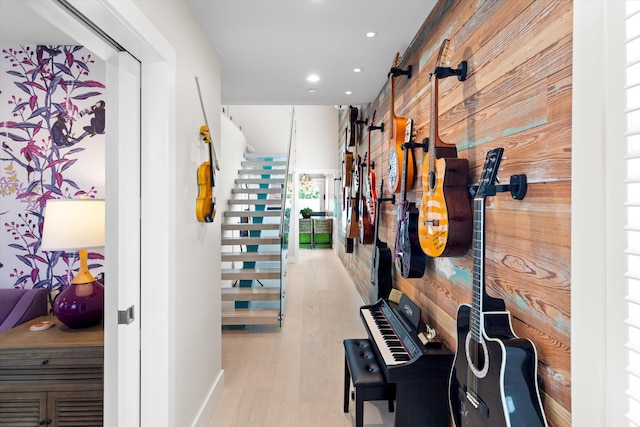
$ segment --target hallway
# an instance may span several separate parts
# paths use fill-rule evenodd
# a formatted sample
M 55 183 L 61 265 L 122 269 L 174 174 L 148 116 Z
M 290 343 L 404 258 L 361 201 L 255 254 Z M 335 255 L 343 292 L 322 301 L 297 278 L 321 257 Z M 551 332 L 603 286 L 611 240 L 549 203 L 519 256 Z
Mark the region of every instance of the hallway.
M 342 407 L 344 364 L 343 338 L 366 337 L 366 332 L 359 315 L 359 307 L 364 303 L 333 250 L 300 250 L 299 263 L 288 265 L 285 315 L 281 329 L 268 326 L 255 326 L 241 330 L 225 330 L 222 335 L 222 364 L 225 374 L 225 390 L 208 425 L 210 427 L 348 427 L 355 425 L 355 403 L 351 401 L 349 414 L 345 414 Z M 393 426 L 393 414 L 388 413 L 386 402 L 366 402 L 364 412 L 364 426 Z

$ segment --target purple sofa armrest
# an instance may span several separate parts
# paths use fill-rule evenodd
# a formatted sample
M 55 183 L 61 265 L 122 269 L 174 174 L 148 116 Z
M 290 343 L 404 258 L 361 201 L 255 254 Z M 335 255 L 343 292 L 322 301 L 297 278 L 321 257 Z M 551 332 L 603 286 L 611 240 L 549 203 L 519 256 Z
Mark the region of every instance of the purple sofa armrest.
M 40 316 L 48 315 L 48 291 L 45 289 L 30 289 L 26 290 L 20 289 L 0 289 L 0 306 L 2 306 L 1 312 L 7 313 L 5 318 L 0 320 L 0 333 Z M 5 304 L 12 305 L 7 312 Z M 19 294 L 19 298 L 15 297 Z

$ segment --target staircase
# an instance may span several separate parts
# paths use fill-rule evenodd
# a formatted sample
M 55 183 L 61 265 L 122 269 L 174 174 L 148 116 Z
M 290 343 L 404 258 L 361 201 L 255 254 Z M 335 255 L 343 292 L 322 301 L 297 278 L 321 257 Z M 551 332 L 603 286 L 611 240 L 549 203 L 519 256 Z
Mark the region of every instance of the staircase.
M 232 189 L 233 198 L 229 202 L 229 209 L 223 214 L 224 220 L 222 227 L 221 280 L 233 281 L 231 285 L 222 287 L 222 326 L 268 324 L 281 325 L 284 310 L 286 247 L 281 236 L 281 221 L 288 223 L 288 218 L 282 215 L 282 204 L 285 194 L 286 154 L 266 154 L 246 153 L 238 177 L 235 181 L 236 187 Z M 282 227 L 285 243 L 288 232 L 288 227 Z

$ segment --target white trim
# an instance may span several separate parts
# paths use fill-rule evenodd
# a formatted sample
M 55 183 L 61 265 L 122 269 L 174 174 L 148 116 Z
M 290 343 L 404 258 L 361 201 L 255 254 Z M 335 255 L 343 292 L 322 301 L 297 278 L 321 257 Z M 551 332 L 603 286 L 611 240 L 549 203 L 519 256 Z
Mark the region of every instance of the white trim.
M 209 391 L 203 400 L 203 403 L 196 415 L 195 420 L 190 427 L 208 427 L 211 416 L 215 409 L 216 404 L 220 401 L 224 388 L 224 370 L 221 370 Z
M 624 29 L 620 13 L 624 8 L 624 2 L 575 0 L 573 14 L 574 46 L 573 53 L 572 174 L 571 327 L 572 426 L 592 425 L 613 426 L 625 425 L 624 368 L 624 319 L 626 310 L 624 299 L 624 237 L 622 227 L 624 223 L 624 195 L 621 175 L 624 171 L 620 143 L 625 126 L 622 120 L 624 75 L 619 49 L 615 45 Z
M 141 425 L 172 426 L 175 421 L 175 329 L 174 325 L 175 315 L 174 297 L 175 291 L 175 166 L 171 161 L 174 157 L 175 144 L 176 112 L 175 51 L 136 6 L 133 2 L 113 0 L 69 0 L 71 4 L 105 32 L 112 35 L 116 41 L 142 62 L 142 199 L 141 203 L 142 223 L 141 308 L 141 398 L 140 403 Z M 105 389 L 105 426 L 117 426 L 117 413 L 113 414 L 118 390 Z M 117 368 L 116 354 L 110 348 L 105 348 L 105 375 Z M 105 325 L 105 337 L 118 332 L 113 326 Z M 160 211 L 163 215 L 153 215 Z

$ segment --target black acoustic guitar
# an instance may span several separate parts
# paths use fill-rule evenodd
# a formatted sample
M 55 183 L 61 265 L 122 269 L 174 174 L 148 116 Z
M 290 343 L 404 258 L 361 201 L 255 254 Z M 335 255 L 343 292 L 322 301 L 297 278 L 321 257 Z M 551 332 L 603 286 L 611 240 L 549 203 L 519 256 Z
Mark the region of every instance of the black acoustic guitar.
M 456 427 L 468 426 L 481 427 L 546 427 L 547 425 L 538 390 L 537 375 L 537 353 L 532 341 L 516 337 L 511 327 L 510 313 L 506 311 L 504 300 L 487 296 L 484 278 L 484 233 L 485 199 L 487 195 L 493 195 L 494 184 L 503 149 L 497 148 L 488 152 L 474 200 L 473 227 L 473 288 L 472 305 L 463 304 L 459 307 L 457 315 L 457 349 L 450 377 L 449 397 L 451 416 Z
M 395 194 L 391 198 L 385 199 L 383 194 L 384 188 L 384 180 L 381 180 L 380 187 L 380 193 L 376 199 L 376 216 L 374 228 L 374 238 L 375 246 L 372 251 L 371 284 L 372 285 L 369 289 L 369 302 L 373 303 L 381 298 L 387 299 L 393 287 L 392 280 L 392 252 L 386 243 L 381 241 L 378 234 L 381 212 L 380 207 L 383 202 L 388 201 L 395 203 Z
M 401 187 L 402 199 L 398 207 L 398 223 L 395 250 L 394 254 L 396 258 L 396 266 L 403 278 L 417 278 L 423 276 L 426 264 L 426 257 L 421 248 L 418 235 L 418 229 L 419 211 L 414 202 L 409 202 L 406 197 L 407 189 L 407 169 L 410 156 L 408 154 L 412 149 L 415 144 L 412 141 L 412 120 L 408 118 L 406 126 L 405 143 L 401 146 L 405 153 L 403 157 L 404 165 L 402 172 L 402 183 Z

